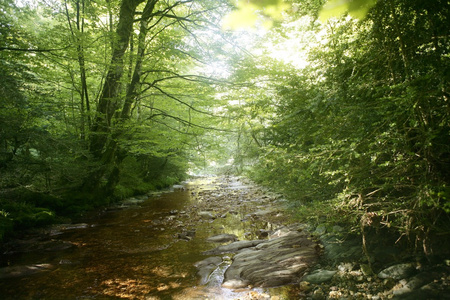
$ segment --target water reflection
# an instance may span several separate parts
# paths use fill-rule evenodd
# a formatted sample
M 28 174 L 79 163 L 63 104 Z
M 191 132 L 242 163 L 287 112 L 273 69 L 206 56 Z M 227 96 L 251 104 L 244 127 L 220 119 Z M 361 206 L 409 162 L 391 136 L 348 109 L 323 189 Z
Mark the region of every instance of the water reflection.
M 64 231 L 60 234 L 45 237 L 49 240 L 58 240 L 72 243 L 75 247 L 65 251 L 20 253 L 4 256 L 10 265 L 47 264 L 53 266 L 46 271 L 28 276 L 0 280 L 0 293 L 3 299 L 245 299 L 264 299 L 268 293 L 284 294 L 283 290 L 245 290 L 238 292 L 222 288 L 223 274 L 228 264 L 222 263 L 205 286 L 199 286 L 194 263 L 206 258 L 201 253 L 215 246 L 205 241 L 207 237 L 225 232 L 236 235 L 241 239 L 254 239 L 261 228 L 271 229 L 272 223 L 254 221 L 246 215 L 250 209 L 258 204 L 246 199 L 249 188 L 244 186 L 238 181 L 232 181 L 224 184 L 213 178 L 191 181 L 184 189 L 153 196 L 138 205 L 124 208 L 111 209 L 95 220 L 83 220 L 88 226 Z M 210 202 L 220 215 L 223 209 L 231 212 L 214 220 L 203 220 L 195 217 L 201 202 Z M 227 193 L 242 204 L 237 208 L 223 207 L 214 202 L 214 193 L 220 194 Z M 195 230 L 195 236 L 188 240 L 178 239 L 179 233 L 186 230 Z

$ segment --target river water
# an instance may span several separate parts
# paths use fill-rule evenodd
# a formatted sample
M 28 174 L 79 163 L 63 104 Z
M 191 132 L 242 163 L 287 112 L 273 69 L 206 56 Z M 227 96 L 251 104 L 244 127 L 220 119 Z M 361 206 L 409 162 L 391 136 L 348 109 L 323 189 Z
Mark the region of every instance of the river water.
M 39 268 L 45 270 L 32 274 L 26 273 L 0 277 L 0 299 L 269 299 L 273 296 L 277 299 L 288 299 L 289 288 L 255 289 L 247 289 L 235 291 L 221 287 L 224 272 L 228 265 L 225 261 L 214 271 L 205 285 L 200 285 L 194 264 L 206 258 L 202 252 L 218 246 L 205 241 L 208 237 L 223 233 L 235 234 L 241 239 L 253 239 L 261 229 L 271 229 L 276 223 L 251 219 L 245 220 L 250 210 L 265 208 L 257 205 L 264 196 L 255 186 L 246 185 L 234 178 L 211 177 L 191 181 L 185 184 L 185 188 L 150 196 L 145 200 L 107 209 L 94 218 L 90 217 L 78 226 L 56 227 L 34 238 L 37 245 L 48 242 L 65 245 L 74 245 L 68 249 L 60 250 L 36 246 L 33 251 L 12 251 L 1 256 L 1 267 L 28 269 Z M 209 211 L 219 217 L 209 220 L 197 216 L 200 210 Z

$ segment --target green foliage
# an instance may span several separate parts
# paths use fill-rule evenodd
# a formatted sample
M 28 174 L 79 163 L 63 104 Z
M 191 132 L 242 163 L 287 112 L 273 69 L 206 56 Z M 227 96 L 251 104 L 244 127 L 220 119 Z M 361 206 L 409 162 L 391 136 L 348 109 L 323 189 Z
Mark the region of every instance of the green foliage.
M 449 204 L 448 195 L 450 160 L 448 94 L 450 62 L 450 48 L 446 42 L 449 4 L 442 0 L 427 6 L 423 1 L 378 1 L 362 22 L 345 17 L 324 23 L 322 30 L 327 32 L 324 41 L 316 48 L 309 49 L 310 66 L 292 73 L 288 71 L 282 80 L 272 85 L 277 91 L 264 111 L 271 112 L 262 123 L 270 124 L 263 129 L 264 142 L 260 144 L 259 161 L 249 174 L 258 181 L 285 191 L 293 201 L 310 205 L 300 207 L 303 217 L 319 208 L 333 223 L 341 217 L 354 232 L 366 228 L 386 228 L 409 241 L 422 241 L 426 253 L 433 237 L 448 233 Z M 246 114 L 249 123 L 257 120 L 256 115 Z M 264 97 L 253 100 L 265 104 Z M 276 73 L 275 78 L 283 78 Z
M 246 1 L 238 0 L 236 3 L 237 9 L 229 13 L 224 19 L 224 28 L 238 29 L 256 27 L 260 26 L 260 23 L 263 23 L 263 26 L 268 28 L 272 26 L 274 20 L 276 21 L 282 18 L 282 13 L 289 8 L 288 3 L 283 0 L 256 0 Z
M 114 199 L 122 199 L 136 195 L 141 195 L 153 190 L 166 188 L 179 182 L 185 179 L 187 174 L 183 173 L 186 167 L 178 163 L 181 163 L 174 158 L 165 157 L 167 158 L 150 157 L 142 155 L 136 157 L 130 156 L 122 161 L 121 170 L 121 174 L 119 184 L 114 188 Z
M 0 191 L 16 190 L 18 194 L 2 203 L 1 228 L 33 226 L 50 222 L 60 216 L 74 216 L 100 205 L 105 205 L 117 199 L 169 186 L 185 178 L 189 160 L 198 153 L 189 151 L 209 129 L 215 127 L 214 107 L 221 105 L 214 97 L 215 89 L 223 83 L 206 70 L 206 66 L 226 59 L 229 52 L 222 47 L 225 33 L 220 31 L 219 20 L 229 8 L 227 1 L 198 1 L 194 4 L 182 1 L 95 1 L 70 0 L 66 1 L 4 1 L 0 3 L 0 135 Z M 37 197 L 24 200 L 30 191 Z M 140 4 L 130 11 L 127 4 Z M 144 15 L 143 10 L 148 3 L 148 9 Z
M 37 207 L 30 203 L 24 202 L 16 202 L 2 201 L 1 205 L 3 206 L 2 223 L 5 228 L 12 227 L 15 229 L 21 229 L 51 224 L 56 221 L 55 213 L 52 211 L 46 208 Z
M 3 210 L 1 210 L 0 213 L 0 240 L 3 240 L 8 233 L 12 231 L 13 227 L 13 223 L 10 217 L 9 218 L 9 213 Z
M 345 13 L 349 13 L 353 17 L 361 19 L 366 16 L 370 8 L 376 4 L 377 0 L 328 0 L 322 9 L 320 14 L 320 18 L 323 22 L 332 17 L 338 17 Z

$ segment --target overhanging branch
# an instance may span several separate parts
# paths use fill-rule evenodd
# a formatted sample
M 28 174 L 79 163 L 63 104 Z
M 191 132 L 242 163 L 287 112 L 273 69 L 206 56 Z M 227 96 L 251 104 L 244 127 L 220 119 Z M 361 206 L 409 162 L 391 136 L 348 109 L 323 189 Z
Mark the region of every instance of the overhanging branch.
M 147 118 L 147 120 L 153 120 L 153 118 L 155 118 L 159 116 L 170 118 L 179 122 L 185 125 L 203 129 L 207 130 L 211 130 L 225 132 L 236 132 L 232 130 L 222 129 L 214 127 L 204 126 L 196 124 L 178 117 L 169 114 L 163 110 L 145 105 L 143 105 L 143 106 L 159 112 L 158 114 L 155 114 Z M 194 135 L 191 133 L 185 133 L 181 132 L 181 133 L 186 134 Z M 157 121 L 161 124 L 163 122 Z M 169 127 L 168 125 L 164 123 L 164 125 L 168 126 Z M 181 131 L 176 130 L 179 132 Z
M 196 108 L 171 94 L 167 93 L 167 92 L 160 88 L 155 85 L 152 86 L 166 96 L 188 107 L 194 111 L 207 115 L 214 116 L 214 114 L 197 109 Z
M 70 47 L 71 46 L 66 46 L 66 47 L 54 49 L 29 49 L 23 48 L 5 47 L 0 47 L 0 51 L 11 51 L 30 52 L 46 52 L 59 51 L 64 50 Z
M 188 81 L 194 82 L 215 83 L 222 83 L 232 85 L 236 85 L 235 83 L 228 81 L 200 75 L 188 74 L 182 75 L 177 73 L 170 70 L 152 69 L 147 70 L 143 71 L 143 73 L 165 73 L 170 74 L 173 76 L 169 76 L 153 80 L 153 81 L 150 85 L 152 86 L 159 82 L 167 80 L 176 79 L 182 79 Z

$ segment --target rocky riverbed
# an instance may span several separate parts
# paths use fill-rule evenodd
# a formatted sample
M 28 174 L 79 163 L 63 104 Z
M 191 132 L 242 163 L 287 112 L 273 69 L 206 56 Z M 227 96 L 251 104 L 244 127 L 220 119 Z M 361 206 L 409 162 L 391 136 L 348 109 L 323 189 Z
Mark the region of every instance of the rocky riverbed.
M 304 276 L 299 286 L 299 299 L 370 299 L 374 300 L 383 299 L 406 299 L 413 300 L 450 299 L 450 263 L 447 250 L 438 255 L 424 256 L 419 254 L 413 255 L 402 253 L 402 250 L 394 245 L 387 243 L 384 236 L 374 235 L 368 236 L 373 240 L 368 251 L 368 256 L 364 254 L 360 236 L 347 234 L 338 225 L 330 228 L 320 225 L 312 232 L 319 241 L 323 251 L 320 260 L 309 273 Z
M 371 249 L 371 257 L 362 254 L 361 237 L 349 235 L 338 225 L 330 226 L 305 224 L 291 216 L 285 199 L 242 178 L 228 177 L 212 177 L 174 186 L 171 191 L 127 199 L 121 203 L 104 209 L 78 223 L 53 226 L 31 232 L 19 240 L 11 241 L 2 247 L 2 267 L 0 271 L 0 293 L 6 299 L 243 299 L 450 299 L 449 257 L 405 257 L 394 247 L 383 245 L 381 236 L 377 247 Z
M 226 254 L 222 258 L 214 256 L 198 263 L 199 272 L 204 283 L 209 273 L 201 268 L 205 266 L 213 272 L 214 268 L 227 260 L 230 253 L 234 255 L 224 277 L 223 286 L 234 289 L 257 286 L 256 287 L 292 285 L 287 299 L 374 299 L 450 299 L 450 258 L 444 254 L 426 257 L 419 255 L 414 256 L 406 255 L 383 236 L 371 235 L 370 257 L 364 255 L 360 236 L 348 234 L 338 225 L 331 226 L 323 224 L 315 225 L 300 223 L 287 213 L 288 210 L 282 197 L 265 191 L 261 200 L 257 198 L 254 212 L 245 216 L 261 220 L 268 216 L 282 216 L 272 225 L 271 230 L 260 229 L 246 234 L 259 239 L 253 240 L 236 241 L 234 236 L 231 242 L 203 253 L 209 255 Z M 253 295 L 253 299 L 264 299 L 268 296 Z M 234 207 L 239 206 L 239 202 L 227 203 Z

